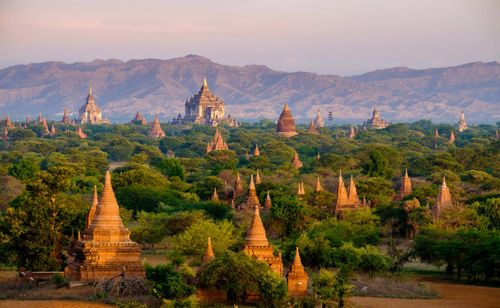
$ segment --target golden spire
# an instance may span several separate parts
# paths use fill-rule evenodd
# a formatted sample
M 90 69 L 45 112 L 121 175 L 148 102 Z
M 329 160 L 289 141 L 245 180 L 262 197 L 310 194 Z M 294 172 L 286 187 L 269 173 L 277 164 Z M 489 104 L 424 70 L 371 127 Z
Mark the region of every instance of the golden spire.
M 289 108 L 288 103 L 285 103 L 283 111 L 290 111 Z
M 255 185 L 256 183 L 257 185 L 262 183 L 261 176 L 260 178 L 259 170 L 257 170 L 255 181 Z
M 90 83 L 89 85 L 89 90 L 88 95 L 90 96 L 94 95 L 92 93 L 92 89 Z
M 353 177 L 351 174 L 350 180 L 349 187 L 348 191 L 349 195 L 348 197 L 349 203 L 358 205 L 361 203 L 358 195 L 354 180 L 353 181 Z
M 255 147 L 253 156 L 256 157 L 260 156 L 260 151 L 257 143 L 255 146 Z
M 254 216 L 251 223 L 249 231 L 246 238 L 246 247 L 263 246 L 269 246 L 269 244 L 263 224 L 260 215 L 260 211 L 257 205 L 254 210 Z
M 408 175 L 408 171 L 409 170 L 405 169 L 405 173 L 403 178 L 402 181 L 400 192 L 400 198 L 403 198 L 411 194 L 412 192 L 411 180 L 410 179 Z
M 297 245 L 296 248 L 296 252 L 293 262 L 293 266 L 303 267 L 303 266 L 301 262 L 301 256 L 300 258 L 299 249 Z
M 123 224 L 120 216 L 119 209 L 114 192 L 112 187 L 111 180 L 110 171 L 106 171 L 104 187 L 102 192 L 100 201 L 95 213 L 93 221 L 93 224 L 109 226 L 123 226 Z
M 213 194 L 211 198 L 211 201 L 216 202 L 220 201 L 219 200 L 219 197 L 217 192 L 217 188 L 215 186 Z
M 260 202 L 257 196 L 256 190 L 253 177 L 253 175 L 252 173 L 249 186 L 248 195 L 246 203 L 246 206 L 249 208 L 256 207 L 260 207 Z
M 266 199 L 264 205 L 265 208 L 271 208 L 272 204 L 272 200 L 271 200 L 269 191 L 268 189 Z
M 215 256 L 212 247 L 211 243 L 211 239 L 212 238 L 208 237 L 208 241 L 206 250 L 202 258 L 202 262 L 205 263 L 209 262 L 215 258 Z
M 318 177 L 317 176 L 317 180 L 315 188 L 315 192 L 319 192 L 322 191 L 322 187 L 320 182 L 320 178 Z
M 204 87 L 208 87 L 206 77 L 204 79 L 203 85 Z
M 251 175 L 249 187 L 249 191 L 255 191 L 255 187 L 253 175 L 252 173 Z

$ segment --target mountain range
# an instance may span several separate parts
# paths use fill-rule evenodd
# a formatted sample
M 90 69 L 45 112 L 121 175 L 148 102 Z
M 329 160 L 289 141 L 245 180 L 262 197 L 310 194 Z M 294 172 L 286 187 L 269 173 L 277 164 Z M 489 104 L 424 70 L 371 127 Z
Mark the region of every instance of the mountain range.
M 322 75 L 306 72 L 286 72 L 276 71 L 262 65 L 232 66 L 219 64 L 200 56 L 190 55 L 167 60 L 149 59 L 123 61 L 117 60 L 97 60 L 77 63 L 49 62 L 10 66 L 0 70 L 0 116 L 10 115 L 15 120 L 25 119 L 27 115 L 35 116 L 40 112 L 50 119 L 60 119 L 65 105 L 74 117 L 85 100 L 90 85 L 97 103 L 102 107 L 104 116 L 114 121 L 129 121 L 137 110 L 150 118 L 157 113 L 163 121 L 169 120 L 175 115 L 184 113 L 184 102 L 196 93 L 206 77 L 210 89 L 225 101 L 226 112 L 240 120 L 273 119 L 278 116 L 286 101 L 299 122 L 306 122 L 313 117 L 319 107 L 325 119 L 330 110 L 336 123 L 358 123 L 370 117 L 374 106 L 379 109 L 383 118 L 393 122 L 429 119 L 435 122 L 457 122 L 462 109 L 470 123 L 491 123 L 500 121 L 500 64 L 496 62 L 475 62 L 453 67 L 422 69 L 418 70 L 402 67 L 378 70 L 355 76 Z

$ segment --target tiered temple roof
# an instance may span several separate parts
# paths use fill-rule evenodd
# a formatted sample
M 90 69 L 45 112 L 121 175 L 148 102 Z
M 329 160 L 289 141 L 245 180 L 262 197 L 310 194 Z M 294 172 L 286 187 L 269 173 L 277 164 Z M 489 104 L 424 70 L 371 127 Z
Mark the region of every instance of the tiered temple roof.
M 389 122 L 388 122 L 384 120 L 380 117 L 380 112 L 376 107 L 373 111 L 372 118 L 371 118 L 365 122 L 365 125 L 369 128 L 378 129 L 382 129 L 387 127 L 388 125 L 389 127 Z
M 246 240 L 244 251 L 247 255 L 252 256 L 259 260 L 266 262 L 274 272 L 278 274 L 281 277 L 283 274 L 283 265 L 281 257 L 281 253 L 279 256 L 275 256 L 273 247 L 269 244 L 264 227 L 262 221 L 260 217 L 260 210 L 257 205 L 254 209 L 254 216 L 251 222 L 249 231 L 247 235 Z
M 74 240 L 68 252 L 68 265 L 65 270 L 65 274 L 68 278 L 78 280 L 97 280 L 103 278 L 111 278 L 125 272 L 126 276 L 137 277 L 144 277 L 144 269 L 141 263 L 140 258 L 141 249 L 138 244 L 130 240 L 130 231 L 124 226 L 119 213 L 119 208 L 111 184 L 111 177 L 109 171 L 107 171 L 103 191 L 90 224 L 83 233 L 83 238 L 78 240 Z M 89 211 L 88 216 L 92 216 L 91 213 L 93 206 Z
M 282 112 L 277 122 L 276 131 L 277 134 L 286 137 L 292 137 L 296 135 L 297 135 L 295 121 L 290 110 L 288 106 L 288 104 L 285 104 Z
M 452 198 L 451 193 L 446 183 L 445 178 L 444 176 L 443 179 L 442 184 L 438 193 L 438 194 L 435 206 L 432 208 L 432 212 L 434 220 L 439 220 L 440 214 L 443 208 L 445 208 L 451 205 L 452 205 Z
M 225 112 L 224 101 L 220 98 L 214 95 L 210 90 L 207 83 L 206 77 L 198 93 L 193 96 L 190 100 L 185 102 L 185 115 L 182 122 L 216 126 L 222 123 L 232 126 L 238 126 L 238 122 L 236 120 L 229 116 L 225 119 Z M 176 122 L 181 122 L 181 119 L 177 118 Z
M 302 265 L 298 247 L 296 247 L 296 251 L 295 255 L 290 271 L 288 272 L 287 279 L 288 294 L 291 296 L 306 296 L 308 288 L 308 275 L 305 271 L 304 266 Z
M 154 138 L 164 138 L 166 135 L 159 122 L 158 117 L 156 114 L 155 117 L 151 127 L 148 133 L 148 136 Z
M 207 144 L 207 154 L 213 151 L 226 150 L 228 150 L 228 146 L 227 145 L 224 141 L 222 136 L 219 132 L 218 128 L 217 127 L 214 136 L 214 137 L 211 142 Z
M 102 112 L 100 107 L 96 103 L 92 92 L 92 88 L 89 87 L 89 90 L 86 102 L 79 110 L 79 115 L 78 124 L 108 124 L 110 121 L 102 117 Z

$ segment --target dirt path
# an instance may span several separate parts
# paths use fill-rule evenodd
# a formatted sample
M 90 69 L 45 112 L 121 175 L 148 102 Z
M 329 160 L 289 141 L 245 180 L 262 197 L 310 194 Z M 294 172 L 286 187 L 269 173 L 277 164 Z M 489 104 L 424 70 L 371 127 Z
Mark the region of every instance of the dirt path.
M 79 301 L 51 300 L 28 300 L 24 301 L 20 300 L 2 300 L 0 303 L 0 308 L 36 308 L 103 308 L 116 307 L 114 306 L 98 303 L 87 302 Z
M 500 288 L 485 287 L 457 284 L 442 282 L 427 282 L 430 287 L 438 291 L 441 297 L 440 299 L 396 299 L 386 298 L 364 297 L 354 297 L 349 300 L 355 307 L 378 308 L 400 308 L 404 307 L 427 308 L 468 308 L 472 307 L 485 308 L 496 308 L 500 307 Z

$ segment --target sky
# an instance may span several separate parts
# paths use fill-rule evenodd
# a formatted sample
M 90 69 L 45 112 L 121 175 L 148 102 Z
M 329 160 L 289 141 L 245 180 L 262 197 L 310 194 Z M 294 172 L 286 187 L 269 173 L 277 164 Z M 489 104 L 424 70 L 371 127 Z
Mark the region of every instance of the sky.
M 477 61 L 500 61 L 500 0 L 255 0 L 209 0 L 201 1 L 94 0 L 79 1 L 73 0 L 0 0 L 0 68 L 18 64 L 48 61 L 78 62 L 99 59 L 117 59 L 124 60 L 144 58 L 168 59 L 193 54 L 201 55 L 221 64 L 238 65 L 261 64 L 280 71 L 303 71 L 348 76 L 378 69 L 400 66 L 423 68 L 457 65 Z

